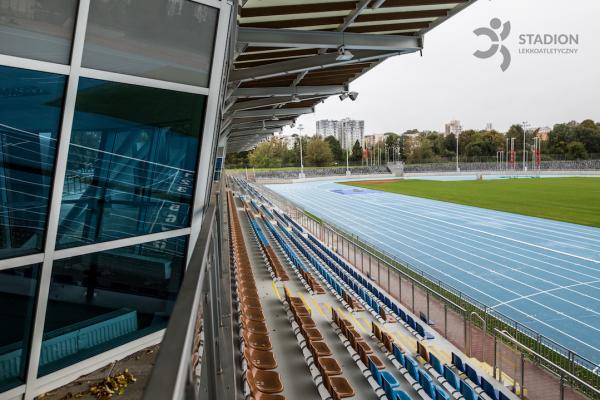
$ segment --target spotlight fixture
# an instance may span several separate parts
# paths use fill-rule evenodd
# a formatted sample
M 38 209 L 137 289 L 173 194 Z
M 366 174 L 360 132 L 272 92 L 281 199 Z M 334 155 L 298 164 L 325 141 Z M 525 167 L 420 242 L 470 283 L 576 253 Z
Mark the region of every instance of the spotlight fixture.
M 292 95 L 291 102 L 294 103 L 299 103 L 301 100 L 297 94 L 293 94 L 295 95 Z
M 343 46 L 338 47 L 338 56 L 336 57 L 336 61 L 346 61 L 350 60 L 354 58 L 354 55 L 342 45 Z
M 356 100 L 358 96 L 358 92 L 354 91 L 350 92 L 349 91 L 348 95 L 351 100 L 354 101 Z
M 348 92 L 343 92 L 339 97 L 341 101 L 345 100 L 348 96 L 349 98 L 349 96 Z
M 276 115 L 273 115 L 271 119 L 271 120 L 276 121 L 280 120 L 279 119 Z

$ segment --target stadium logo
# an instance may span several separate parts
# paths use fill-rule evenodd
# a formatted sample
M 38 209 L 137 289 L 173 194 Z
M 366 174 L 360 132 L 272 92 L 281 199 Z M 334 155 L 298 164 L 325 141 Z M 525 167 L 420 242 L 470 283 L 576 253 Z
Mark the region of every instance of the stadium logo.
M 481 59 L 486 59 L 491 57 L 500 52 L 503 58 L 503 60 L 500 67 L 503 72 L 510 66 L 511 60 L 511 55 L 507 47 L 502 42 L 509 36 L 511 29 L 511 25 L 509 21 L 503 23 L 499 18 L 493 18 L 490 22 L 490 28 L 486 27 L 481 27 L 474 30 L 474 34 L 478 36 L 487 36 L 492 43 L 489 49 L 484 51 L 478 50 L 474 52 L 474 56 Z

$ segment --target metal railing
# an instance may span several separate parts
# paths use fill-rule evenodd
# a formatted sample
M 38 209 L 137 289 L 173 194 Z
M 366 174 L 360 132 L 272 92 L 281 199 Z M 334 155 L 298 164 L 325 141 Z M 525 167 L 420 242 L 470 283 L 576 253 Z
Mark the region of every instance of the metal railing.
M 224 196 L 218 184 L 213 187 L 213 194 L 205 213 L 200 232 L 175 303 L 155 364 L 144 392 L 144 400 L 219 398 L 228 398 L 222 390 L 235 391 L 235 383 L 224 385 L 223 380 L 229 379 L 233 381 L 235 373 L 222 374 L 223 368 L 236 368 L 233 359 L 225 361 L 228 342 L 232 345 L 231 338 L 225 337 L 226 326 L 225 322 L 231 315 L 224 304 L 227 293 L 220 282 L 226 263 L 223 256 L 221 214 L 224 209 L 222 203 Z

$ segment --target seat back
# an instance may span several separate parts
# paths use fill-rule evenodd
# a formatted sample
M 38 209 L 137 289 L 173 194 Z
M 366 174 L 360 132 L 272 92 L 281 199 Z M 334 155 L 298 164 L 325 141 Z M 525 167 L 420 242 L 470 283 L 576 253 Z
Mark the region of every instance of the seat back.
M 368 363 L 369 369 L 373 377 L 380 386 L 382 385 L 382 380 L 381 373 L 374 362 L 372 361 L 370 357 L 368 357 Z

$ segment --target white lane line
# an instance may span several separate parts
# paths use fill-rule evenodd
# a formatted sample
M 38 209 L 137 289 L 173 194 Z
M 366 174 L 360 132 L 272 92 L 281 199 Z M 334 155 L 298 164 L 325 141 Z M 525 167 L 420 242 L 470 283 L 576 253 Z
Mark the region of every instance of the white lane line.
M 564 286 L 541 291 L 529 295 L 523 296 L 506 301 L 495 305 L 490 308 L 494 309 L 501 306 L 524 299 L 527 299 L 531 297 L 551 292 L 574 287 L 582 285 L 596 283 L 600 282 L 600 280 L 595 280 L 588 282 L 581 282 L 581 283 Z M 589 310 L 592 311 L 594 310 Z

